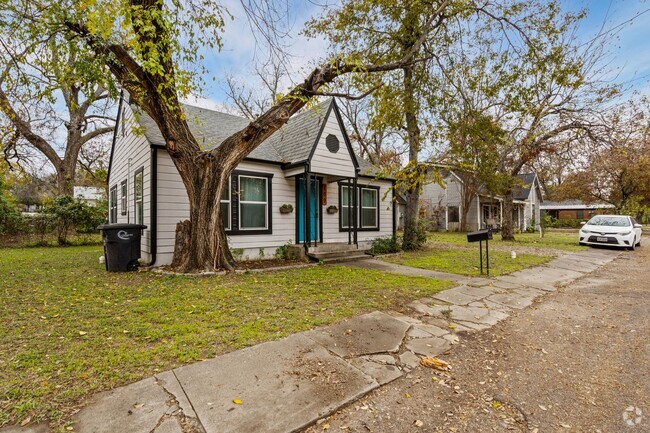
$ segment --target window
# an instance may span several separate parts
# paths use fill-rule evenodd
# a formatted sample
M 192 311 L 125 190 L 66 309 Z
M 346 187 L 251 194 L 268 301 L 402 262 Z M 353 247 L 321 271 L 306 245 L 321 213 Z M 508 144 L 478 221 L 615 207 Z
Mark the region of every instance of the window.
M 360 228 L 374 228 L 378 227 L 378 189 L 361 188 L 361 209 Z
M 352 197 L 350 193 L 350 188 L 347 186 L 341 186 L 341 204 L 340 208 L 341 216 L 341 228 L 349 228 L 350 224 L 349 220 L 352 213 L 353 213 L 352 206 L 353 206 Z
M 584 210 L 576 210 L 576 219 L 584 219 Z
M 448 209 L 448 222 L 451 223 L 459 223 L 459 207 L 457 206 L 449 206 Z
M 117 184 L 110 189 L 109 200 L 109 223 L 117 223 L 117 200 L 118 202 L 117 193 Z
M 135 224 L 143 224 L 144 220 L 143 197 L 143 168 L 141 168 L 134 174 L 134 188 L 135 210 Z
M 239 230 L 268 229 L 268 187 L 269 183 L 267 178 L 239 175 Z
M 127 180 L 125 180 L 121 182 L 121 214 L 126 216 L 127 212 L 127 197 L 128 193 Z
M 358 229 L 371 231 L 379 229 L 379 187 L 361 186 L 357 186 L 357 196 L 356 198 L 357 212 L 354 211 L 355 203 L 355 197 L 351 194 L 352 188 L 342 183 L 339 185 L 340 215 L 340 230 L 344 231 L 350 228 L 350 224 L 354 225 L 354 220 L 350 220 L 350 216 L 356 219 Z
M 230 178 L 229 178 L 221 197 L 221 210 L 220 208 L 223 225 L 225 230 L 230 230 L 231 228 L 231 182 Z

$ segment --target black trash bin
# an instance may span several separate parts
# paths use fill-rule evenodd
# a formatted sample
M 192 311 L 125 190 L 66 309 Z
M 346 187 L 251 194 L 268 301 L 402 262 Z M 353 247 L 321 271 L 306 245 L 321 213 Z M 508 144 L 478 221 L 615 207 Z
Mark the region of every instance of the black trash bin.
M 146 229 L 147 226 L 139 224 L 105 224 L 98 227 L 101 231 L 104 245 L 104 254 L 106 267 L 106 271 L 117 272 L 137 271 L 140 256 L 141 242 L 141 230 Z

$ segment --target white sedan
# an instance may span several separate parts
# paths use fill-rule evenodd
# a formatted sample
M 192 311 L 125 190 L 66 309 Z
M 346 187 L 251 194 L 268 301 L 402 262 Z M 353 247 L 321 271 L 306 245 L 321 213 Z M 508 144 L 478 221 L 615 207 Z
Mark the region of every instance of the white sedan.
M 636 223 L 635 219 L 629 216 L 611 215 L 599 215 L 592 218 L 587 222 L 583 224 L 579 232 L 579 241 L 580 245 L 604 245 L 627 248 L 634 250 L 636 246 L 641 246 L 642 226 Z

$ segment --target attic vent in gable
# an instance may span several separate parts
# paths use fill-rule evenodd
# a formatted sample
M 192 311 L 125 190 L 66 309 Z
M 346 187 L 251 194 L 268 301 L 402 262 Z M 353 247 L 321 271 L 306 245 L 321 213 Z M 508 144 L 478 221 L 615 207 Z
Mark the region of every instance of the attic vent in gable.
M 329 134 L 326 138 L 325 143 L 328 150 L 332 153 L 337 153 L 340 147 L 339 140 L 335 135 L 331 134 Z

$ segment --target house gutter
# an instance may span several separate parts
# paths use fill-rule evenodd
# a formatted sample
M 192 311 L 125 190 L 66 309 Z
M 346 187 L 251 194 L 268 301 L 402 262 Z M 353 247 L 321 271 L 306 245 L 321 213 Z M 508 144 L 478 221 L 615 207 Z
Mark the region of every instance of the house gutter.
M 150 210 L 150 240 L 151 260 L 146 266 L 152 266 L 156 263 L 157 249 L 157 182 L 157 148 L 152 145 L 150 149 L 151 153 L 150 184 L 151 197 Z

